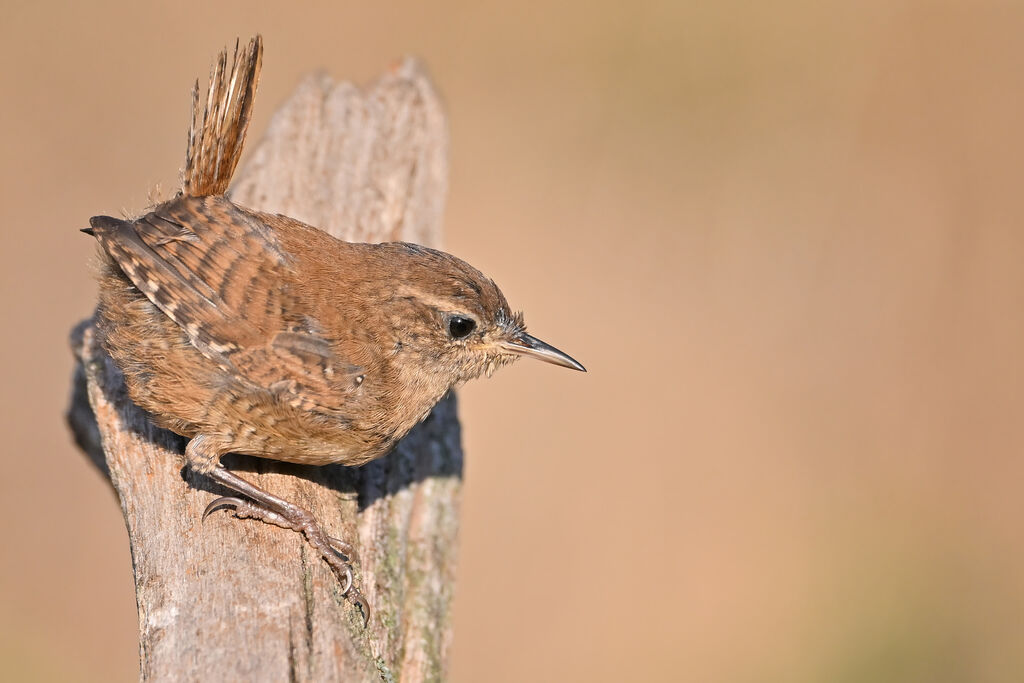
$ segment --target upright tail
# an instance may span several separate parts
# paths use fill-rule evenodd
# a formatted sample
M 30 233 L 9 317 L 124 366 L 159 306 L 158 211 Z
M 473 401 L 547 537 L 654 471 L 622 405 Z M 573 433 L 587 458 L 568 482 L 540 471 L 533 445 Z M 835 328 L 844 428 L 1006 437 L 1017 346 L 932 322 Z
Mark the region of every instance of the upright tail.
M 212 68 L 205 106 L 201 106 L 198 79 L 193 89 L 193 109 L 181 192 L 186 196 L 220 195 L 226 192 L 240 157 L 250 119 L 261 68 L 262 50 L 262 38 L 258 34 L 240 51 L 237 40 L 232 63 L 229 70 L 227 50 L 222 51 Z

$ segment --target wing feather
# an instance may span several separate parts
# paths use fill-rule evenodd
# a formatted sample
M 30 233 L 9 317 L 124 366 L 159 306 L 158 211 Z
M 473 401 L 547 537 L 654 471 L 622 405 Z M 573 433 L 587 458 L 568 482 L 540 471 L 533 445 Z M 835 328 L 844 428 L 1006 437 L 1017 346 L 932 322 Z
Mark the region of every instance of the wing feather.
M 291 262 L 272 230 L 222 197 L 180 197 L 133 222 L 102 216 L 91 219 L 92 233 L 133 284 L 161 311 L 178 324 L 198 350 L 226 370 L 260 388 L 281 396 L 287 403 L 304 409 L 335 413 L 343 408 L 345 395 L 359 387 L 362 371 L 341 359 L 290 288 Z

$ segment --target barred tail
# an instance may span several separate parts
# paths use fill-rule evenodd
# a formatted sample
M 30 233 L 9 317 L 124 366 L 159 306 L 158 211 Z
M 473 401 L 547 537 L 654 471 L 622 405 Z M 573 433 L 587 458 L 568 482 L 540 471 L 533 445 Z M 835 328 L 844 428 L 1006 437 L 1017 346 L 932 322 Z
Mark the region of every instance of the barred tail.
M 226 192 L 242 151 L 260 75 L 262 52 L 262 38 L 258 34 L 240 51 L 237 40 L 232 63 L 228 69 L 227 50 L 222 51 L 212 68 L 205 106 L 201 106 L 198 79 L 193 89 L 193 109 L 181 192 L 186 196 L 220 195 Z

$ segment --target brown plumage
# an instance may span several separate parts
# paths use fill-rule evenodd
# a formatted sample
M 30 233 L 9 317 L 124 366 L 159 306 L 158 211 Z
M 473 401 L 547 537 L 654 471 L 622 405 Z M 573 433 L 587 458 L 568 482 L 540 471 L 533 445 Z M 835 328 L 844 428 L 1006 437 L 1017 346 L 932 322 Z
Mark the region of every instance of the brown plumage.
M 231 69 L 223 52 L 214 68 L 203 114 L 196 88 L 182 194 L 134 221 L 94 216 L 90 229 L 108 258 L 100 279 L 100 300 L 96 320 L 102 343 L 123 372 L 130 396 L 160 425 L 188 437 L 187 464 L 248 497 L 219 499 L 210 506 L 231 505 L 237 512 L 302 531 L 342 579 L 351 598 L 369 612 L 351 582 L 351 569 L 333 550 L 351 555 L 349 547 L 326 536 L 307 512 L 247 483 L 219 465 L 221 455 L 234 452 L 298 463 L 359 465 L 388 452 L 453 386 L 525 355 L 583 370 L 574 360 L 525 333 L 521 315 L 513 314 L 498 287 L 475 268 L 448 254 L 408 243 L 360 244 L 343 242 L 296 220 L 239 207 L 223 196 L 241 152 L 259 74 L 262 46 L 258 36 L 241 53 L 237 47 Z

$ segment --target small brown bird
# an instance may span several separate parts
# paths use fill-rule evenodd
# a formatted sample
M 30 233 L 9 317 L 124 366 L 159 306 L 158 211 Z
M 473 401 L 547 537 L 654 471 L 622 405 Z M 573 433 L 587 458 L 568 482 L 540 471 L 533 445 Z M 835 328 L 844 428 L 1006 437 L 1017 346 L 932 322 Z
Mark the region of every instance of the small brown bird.
M 204 111 L 196 88 L 183 185 L 180 195 L 134 221 L 95 216 L 86 232 L 96 237 L 105 255 L 96 320 L 102 343 L 123 372 L 129 394 L 160 425 L 190 439 L 184 453 L 189 466 L 244 496 L 214 499 L 204 515 L 219 507 L 301 532 L 337 574 L 350 600 L 369 618 L 368 606 L 352 583 L 351 546 L 327 536 L 309 512 L 245 481 L 219 464 L 222 455 L 232 452 L 296 463 L 360 465 L 387 453 L 453 387 L 525 355 L 582 371 L 584 367 L 565 354 L 526 333 L 521 314 L 513 313 L 499 288 L 478 270 L 449 254 L 409 243 L 358 244 L 341 241 L 298 221 L 237 206 L 224 196 L 241 152 L 259 76 L 263 44 L 258 36 L 228 64 L 226 51 L 215 66 Z

